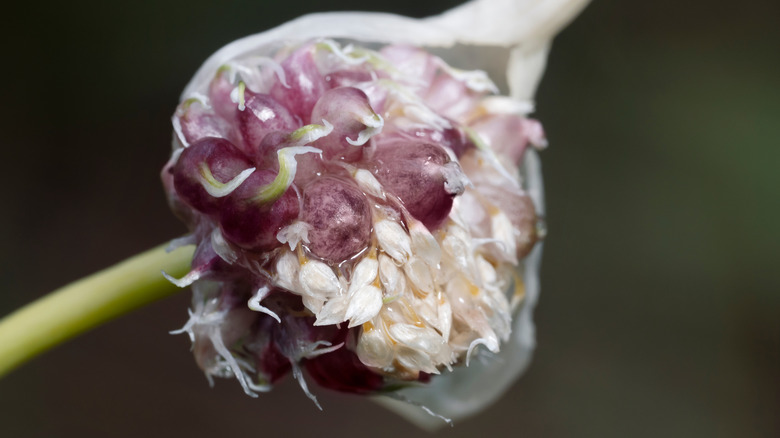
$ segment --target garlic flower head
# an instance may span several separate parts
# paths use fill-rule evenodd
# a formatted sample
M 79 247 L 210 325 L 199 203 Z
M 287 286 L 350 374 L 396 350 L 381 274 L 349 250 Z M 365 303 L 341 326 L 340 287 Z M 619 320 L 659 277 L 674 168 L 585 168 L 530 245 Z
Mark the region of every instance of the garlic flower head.
M 449 418 L 464 418 L 496 399 L 527 365 L 534 342 L 531 314 L 538 294 L 538 267 L 544 228 L 541 178 L 536 150 L 547 145 L 539 122 L 527 117 L 552 35 L 583 6 L 583 1 L 480 0 L 425 20 L 370 13 L 313 14 L 230 44 L 209 58 L 185 89 L 174 117 L 173 153 L 162 175 L 172 209 L 190 227 L 191 235 L 175 243 L 197 245 L 191 273 L 173 283 L 193 288 L 193 302 L 189 320 L 180 331 L 191 338 L 196 361 L 208 377 L 235 377 L 249 396 L 268 390 L 289 372 L 316 403 L 306 379 L 333 390 L 368 395 L 388 393 Z M 441 424 L 416 408 L 390 400 L 389 405 L 424 427 Z M 473 58 L 497 75 L 495 83 Z

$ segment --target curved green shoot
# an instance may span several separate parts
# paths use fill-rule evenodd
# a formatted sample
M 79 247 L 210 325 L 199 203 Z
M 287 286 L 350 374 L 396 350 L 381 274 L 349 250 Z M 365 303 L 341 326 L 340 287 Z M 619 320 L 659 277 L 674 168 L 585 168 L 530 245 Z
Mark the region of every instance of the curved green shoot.
M 188 273 L 194 247 L 184 247 L 167 254 L 163 245 L 147 251 L 61 288 L 25 306 L 0 320 L 0 377 L 36 356 L 67 340 L 130 311 L 182 290 L 163 278 L 161 269 L 176 277 Z

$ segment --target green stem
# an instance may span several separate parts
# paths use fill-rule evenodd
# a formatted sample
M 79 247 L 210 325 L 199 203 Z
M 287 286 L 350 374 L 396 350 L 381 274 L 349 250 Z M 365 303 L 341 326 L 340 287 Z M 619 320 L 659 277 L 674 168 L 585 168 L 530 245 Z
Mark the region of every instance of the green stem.
M 188 246 L 166 254 L 164 245 L 152 249 L 61 288 L 31 303 L 0 320 L 0 377 L 37 355 L 75 336 L 123 314 L 181 290 L 163 278 L 161 269 L 174 276 L 184 275 L 189 269 L 193 248 Z

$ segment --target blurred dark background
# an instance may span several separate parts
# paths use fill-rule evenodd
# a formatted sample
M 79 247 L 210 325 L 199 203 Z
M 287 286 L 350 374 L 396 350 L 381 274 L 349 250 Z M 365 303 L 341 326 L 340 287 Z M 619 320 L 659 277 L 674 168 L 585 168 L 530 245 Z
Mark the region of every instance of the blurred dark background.
M 541 301 L 536 314 L 539 345 L 531 368 L 496 405 L 478 417 L 442 431 L 441 436 L 604 437 L 780 437 L 780 171 L 780 4 L 776 0 L 627 2 L 604 0 L 595 2 L 556 40 L 536 102 L 552 146 L 543 153 L 550 233 L 545 248 Z M 17 3 L 2 29 L 1 126 L 3 201 L 0 229 L 0 315 L 55 288 L 183 233 L 185 228 L 168 212 L 157 175 L 169 155 L 170 117 L 184 85 L 207 55 L 232 40 L 276 25 L 305 13 L 324 9 L 383 10 L 415 16 L 430 15 L 460 2 L 398 0 L 386 3 L 357 1 L 215 2 L 191 1 L 115 3 L 98 1 Z M 401 419 L 368 401 L 317 390 L 326 412 L 318 412 L 291 380 L 258 400 L 246 397 L 234 381 L 221 381 L 211 390 L 190 356 L 187 337 L 166 334 L 185 323 L 190 293 L 183 293 L 122 318 L 42 356 L 0 381 L 0 437 L 425 436 Z

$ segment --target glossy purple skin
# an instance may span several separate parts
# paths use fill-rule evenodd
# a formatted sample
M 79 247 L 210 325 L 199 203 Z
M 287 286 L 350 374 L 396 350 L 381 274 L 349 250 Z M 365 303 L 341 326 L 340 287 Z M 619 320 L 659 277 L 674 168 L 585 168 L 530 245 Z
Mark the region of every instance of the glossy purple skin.
M 305 188 L 304 193 L 303 220 L 312 227 L 308 235 L 310 242 L 307 246 L 312 253 L 330 263 L 337 264 L 350 258 L 366 248 L 369 241 L 371 230 L 371 215 L 366 197 L 359 189 L 338 178 L 322 177 L 316 179 Z
M 231 180 L 241 172 L 255 165 L 236 147 L 228 140 L 217 138 L 205 138 L 184 149 L 173 167 L 173 185 L 180 198 L 189 205 L 197 210 L 207 214 L 213 214 L 218 211 L 225 198 L 215 198 L 208 194 L 199 180 L 201 164 L 205 163 L 216 180 L 225 183 Z
M 271 203 L 263 203 L 255 199 L 261 187 L 273 181 L 278 173 L 267 170 L 257 170 L 244 181 L 234 192 L 229 195 L 223 204 L 219 216 L 219 224 L 225 238 L 238 246 L 251 251 L 268 251 L 281 245 L 276 236 L 279 230 L 297 218 L 299 207 L 298 199 L 294 189 L 290 188 L 279 198 Z
M 245 98 L 245 108 L 242 112 L 236 107 L 235 112 L 238 123 L 238 129 L 248 151 L 255 150 L 266 135 L 273 131 L 291 131 L 300 127 L 300 123 L 288 110 L 284 105 L 269 95 L 260 93 L 255 93 L 247 89 L 244 94 Z
M 450 161 L 448 154 L 440 147 L 429 143 L 399 142 L 381 144 L 374 157 L 373 173 L 386 190 L 398 197 L 411 215 L 423 223 L 430 231 L 438 228 L 448 216 L 453 204 L 453 196 L 445 191 L 445 179 L 441 172 L 442 166 Z
M 334 127 L 330 134 L 315 141 L 312 146 L 322 149 L 325 160 L 332 160 L 336 159 L 348 162 L 355 162 L 361 160 L 363 156 L 364 145 L 358 146 L 348 143 L 347 138 L 356 141 L 360 134 L 366 127 L 354 112 L 359 111 L 361 116 L 373 113 L 366 94 L 357 88 L 349 87 L 341 87 L 326 91 L 312 109 L 312 122 L 319 123 L 324 119 L 331 123 Z
M 441 132 L 435 131 L 429 131 L 430 139 L 435 143 L 439 144 L 452 150 L 456 157 L 460 157 L 469 150 L 475 147 L 475 145 L 469 138 L 463 130 L 456 127 L 445 129 Z M 454 126 L 456 124 L 452 122 Z
M 257 353 L 260 358 L 257 364 L 258 373 L 261 373 L 268 382 L 272 384 L 284 377 L 292 369 L 290 360 L 281 353 L 275 343 L 268 343 L 262 350 Z M 278 323 L 270 317 L 264 318 L 270 325 Z
M 280 102 L 284 102 L 293 114 L 299 117 L 304 125 L 311 123 L 311 111 L 317 101 L 328 87 L 324 78 L 316 66 L 313 56 L 313 46 L 307 45 L 297 50 L 284 60 L 281 65 L 284 71 L 289 88 L 278 82 L 271 88 L 270 95 Z

